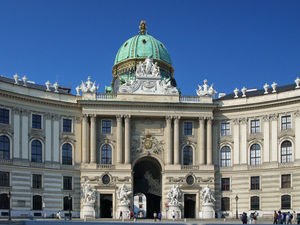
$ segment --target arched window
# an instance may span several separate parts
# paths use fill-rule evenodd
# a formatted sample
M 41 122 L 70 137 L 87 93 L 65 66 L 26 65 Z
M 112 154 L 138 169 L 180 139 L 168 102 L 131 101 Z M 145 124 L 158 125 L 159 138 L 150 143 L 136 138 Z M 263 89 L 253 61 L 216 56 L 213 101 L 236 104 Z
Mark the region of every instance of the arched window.
M 72 210 L 72 197 L 70 196 L 65 196 L 63 200 L 63 210 L 68 211 L 68 210 Z
M 221 166 L 223 167 L 227 167 L 231 166 L 231 151 L 230 147 L 226 146 L 224 146 L 223 148 L 222 146 L 221 153 Z
M 33 142 L 32 140 L 31 147 L 31 161 L 33 162 L 37 162 L 41 163 L 42 161 L 42 145 L 40 141 L 36 140 L 34 140 Z
M 101 153 L 101 164 L 111 164 L 112 162 L 112 150 L 110 145 L 106 144 L 102 146 Z
M 193 165 L 193 152 L 192 147 L 187 145 L 187 146 L 184 147 L 183 152 L 183 165 Z
M 72 165 L 72 147 L 69 143 L 65 143 L 62 147 L 62 164 L 67 165 Z
M 282 195 L 281 198 L 281 209 L 291 209 L 291 196 L 289 195 Z
M 281 148 L 281 162 L 283 163 L 287 162 L 291 162 L 292 160 L 292 143 L 289 141 L 284 141 L 283 143 L 282 141 Z
M 259 202 L 259 197 L 257 196 L 252 196 L 250 200 L 251 204 L 251 210 L 259 210 L 260 205 Z
M 250 165 L 257 165 L 261 164 L 261 152 L 260 145 L 256 144 L 253 144 L 250 149 Z
M 9 209 L 9 199 L 7 194 L 5 193 L 1 194 L 0 195 L 0 209 Z
M 221 199 L 221 210 L 224 211 L 230 211 L 230 199 L 228 197 L 224 197 L 222 198 Z
M 10 159 L 10 142 L 8 137 L 3 135 L 1 136 L 0 137 L 0 159 Z
M 33 208 L 31 209 L 36 210 L 42 210 L 42 196 L 38 195 L 34 195 L 33 198 Z

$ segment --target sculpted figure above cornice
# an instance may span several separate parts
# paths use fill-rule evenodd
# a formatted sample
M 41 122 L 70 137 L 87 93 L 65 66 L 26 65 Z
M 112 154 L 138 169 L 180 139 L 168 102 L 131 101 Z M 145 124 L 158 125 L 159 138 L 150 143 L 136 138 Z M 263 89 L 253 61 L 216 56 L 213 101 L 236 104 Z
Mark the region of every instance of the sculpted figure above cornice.
M 297 117 L 299 117 L 300 115 L 300 111 L 298 110 L 294 112 L 294 116 Z

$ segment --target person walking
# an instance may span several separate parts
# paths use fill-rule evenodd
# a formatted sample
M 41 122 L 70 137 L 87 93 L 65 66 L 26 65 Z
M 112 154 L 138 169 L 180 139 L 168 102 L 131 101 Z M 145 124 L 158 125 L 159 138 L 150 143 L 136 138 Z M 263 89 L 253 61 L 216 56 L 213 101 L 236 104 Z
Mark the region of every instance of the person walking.
M 283 215 L 282 215 L 281 211 L 278 211 L 278 224 L 282 224 Z
M 248 220 L 247 215 L 244 211 L 242 215 L 241 214 L 241 219 L 243 224 L 247 224 L 247 218 Z
M 282 223 L 285 224 L 286 224 L 287 215 L 285 211 L 283 214 L 283 216 Z
M 158 220 L 161 221 L 162 216 L 161 212 L 159 212 L 157 218 L 158 216 Z
M 292 212 L 291 214 L 288 210 L 287 217 L 287 224 L 292 224 L 292 221 L 293 217 Z
M 274 211 L 273 218 L 273 224 L 278 224 L 278 215 L 276 211 Z
M 154 222 L 156 222 L 157 218 L 157 213 L 155 211 L 153 214 Z

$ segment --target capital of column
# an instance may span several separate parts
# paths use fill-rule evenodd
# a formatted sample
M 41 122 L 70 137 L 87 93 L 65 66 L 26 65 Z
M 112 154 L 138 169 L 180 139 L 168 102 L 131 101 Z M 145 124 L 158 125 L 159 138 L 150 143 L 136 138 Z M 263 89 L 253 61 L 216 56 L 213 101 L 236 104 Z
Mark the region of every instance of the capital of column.
M 125 120 L 129 120 L 131 117 L 131 115 L 124 115 Z
M 174 116 L 174 120 L 177 121 L 179 121 L 181 117 L 179 116 Z
M 199 117 L 198 118 L 199 121 L 204 121 L 205 119 L 205 117 L 201 116 Z
M 123 117 L 123 115 L 116 115 L 116 119 L 119 120 L 121 120 Z
M 173 118 L 172 116 L 166 116 L 165 118 L 167 122 L 171 122 Z

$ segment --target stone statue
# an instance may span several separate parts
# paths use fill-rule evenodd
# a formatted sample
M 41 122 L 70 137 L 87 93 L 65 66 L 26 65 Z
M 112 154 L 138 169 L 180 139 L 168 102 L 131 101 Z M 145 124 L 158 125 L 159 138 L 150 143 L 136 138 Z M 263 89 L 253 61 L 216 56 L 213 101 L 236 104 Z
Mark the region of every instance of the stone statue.
M 131 191 L 127 188 L 125 184 L 121 185 L 123 186 L 120 186 L 117 192 L 117 200 L 119 201 L 119 205 L 128 206 L 129 208 L 130 202 L 130 198 L 129 198 L 132 193 L 132 191 Z
M 213 197 L 213 193 L 208 184 L 202 191 L 201 194 L 202 199 L 203 197 L 203 203 L 201 204 L 209 203 L 213 203 L 215 202 L 215 198 Z
M 91 203 L 91 204 L 95 203 L 96 197 L 95 191 L 93 190 L 92 189 L 90 183 L 89 185 L 89 180 L 88 180 L 82 184 L 81 187 L 81 197 L 83 201 L 84 204 L 88 203 L 87 204 Z
M 179 189 L 178 185 L 173 185 L 169 192 L 168 192 L 167 196 L 169 199 L 170 200 L 169 205 L 172 206 L 180 206 L 181 204 L 179 200 L 180 199 L 182 194 L 180 189 Z
M 81 85 L 77 88 L 76 87 L 76 91 L 79 95 L 79 93 L 81 89 L 82 93 L 88 93 L 86 92 L 92 93 L 96 93 L 99 88 L 99 85 L 96 86 L 96 82 L 92 82 L 90 76 L 88 76 L 88 80 L 85 82 L 82 81 Z
M 147 57 L 144 63 L 145 63 L 145 71 L 147 75 L 150 74 L 151 74 L 151 70 L 153 63 L 153 59 L 149 57 Z
M 214 97 L 217 93 L 217 91 L 213 89 L 213 83 L 209 88 L 209 85 L 207 85 L 207 81 L 206 79 L 202 82 L 205 83 L 201 86 L 202 85 L 198 85 L 198 90 L 196 90 L 197 95 L 200 96 L 210 96 Z

